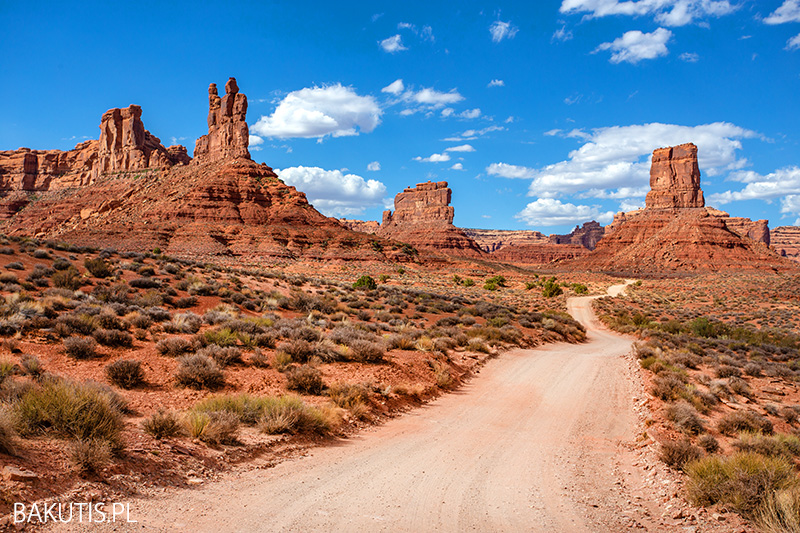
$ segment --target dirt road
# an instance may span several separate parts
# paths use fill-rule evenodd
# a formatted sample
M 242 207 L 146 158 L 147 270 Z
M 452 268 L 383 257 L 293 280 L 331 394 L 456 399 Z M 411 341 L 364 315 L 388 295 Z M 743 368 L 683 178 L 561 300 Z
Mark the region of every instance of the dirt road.
M 515 350 L 489 362 L 476 377 L 458 391 L 336 445 L 313 449 L 310 456 L 284 462 L 271 469 L 249 472 L 199 488 L 172 492 L 166 499 L 132 500 L 131 517 L 137 519 L 136 529 L 148 531 L 363 531 L 551 531 L 555 532 L 618 531 L 639 526 L 651 531 L 663 529 L 649 499 L 632 450 L 638 427 L 634 406 L 635 392 L 625 358 L 632 341 L 602 328 L 594 321 L 589 296 L 569 299 L 569 312 L 588 327 L 588 342 L 578 345 L 561 343 L 530 350 Z

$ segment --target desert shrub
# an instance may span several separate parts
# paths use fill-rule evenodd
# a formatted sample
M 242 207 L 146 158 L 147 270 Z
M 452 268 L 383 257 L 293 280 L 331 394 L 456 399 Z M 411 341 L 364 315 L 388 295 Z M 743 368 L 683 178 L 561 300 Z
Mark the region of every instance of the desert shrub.
M 173 437 L 182 434 L 183 430 L 179 416 L 173 411 L 160 410 L 144 420 L 141 424 L 145 433 L 158 440 Z
M 659 454 L 659 458 L 666 464 L 673 469 L 680 470 L 688 463 L 696 460 L 701 457 L 701 453 L 700 449 L 693 445 L 687 440 L 669 441 L 661 445 Z
M 131 347 L 133 344 L 133 339 L 132 335 L 124 331 L 109 329 L 98 329 L 93 333 L 93 337 L 99 344 L 114 347 Z
M 43 249 L 37 249 L 31 254 L 34 258 L 41 259 L 50 259 L 52 258 L 50 254 L 47 250 Z
M 190 436 L 198 439 L 209 444 L 231 444 L 236 442 L 236 436 L 239 426 L 239 420 L 235 415 L 225 412 L 214 412 L 198 411 L 192 410 L 187 415 L 185 421 L 185 427 Z
M 441 388 L 445 389 L 451 387 L 455 382 L 450 369 L 447 365 L 437 362 L 433 363 L 433 369 L 436 385 Z
M 25 268 L 22 262 L 12 262 L 5 265 L 5 269 L 12 270 L 24 270 Z
M 766 533 L 791 533 L 800 531 L 800 487 L 793 486 L 787 489 L 767 494 L 755 516 L 755 521 L 759 528 Z
M 110 382 L 115 385 L 124 389 L 131 389 L 144 383 L 144 372 L 140 361 L 121 359 L 108 364 L 105 368 L 106 375 Z
M 214 344 L 223 347 L 236 345 L 239 339 L 236 333 L 229 328 L 224 327 L 217 329 L 211 329 L 204 332 L 203 337 L 206 344 Z
M 388 349 L 397 349 L 410 351 L 415 349 L 415 342 L 414 338 L 407 334 L 392 334 L 387 340 L 387 345 Z
M 270 434 L 308 432 L 324 434 L 329 432 L 335 426 L 338 421 L 333 413 L 305 404 L 298 396 L 287 395 L 276 398 L 270 398 L 270 402 L 265 405 L 263 414 L 259 421 L 259 427 L 261 431 Z
M 164 325 L 165 331 L 170 330 L 177 333 L 196 333 L 202 325 L 202 318 L 191 312 L 187 312 L 185 313 L 178 313 L 173 316 L 171 322 Z
M 548 278 L 542 285 L 542 296 L 546 298 L 551 298 L 563 294 L 563 290 L 559 284 L 555 280 L 555 278 Z
M 705 451 L 710 454 L 717 452 L 720 448 L 718 441 L 711 434 L 705 433 L 698 438 L 698 445 Z
M 76 471 L 82 475 L 91 474 L 98 474 L 106 466 L 111 462 L 111 447 L 107 441 L 92 439 L 79 439 L 72 442 L 69 446 L 69 459 L 71 464 Z
M 76 333 L 74 334 L 91 335 L 97 328 L 97 322 L 94 316 L 84 313 L 76 313 L 66 313 L 59 316 L 57 320 L 57 326 L 60 326 L 68 334 Z
M 672 401 L 678 398 L 682 392 L 686 389 L 685 384 L 685 378 L 680 374 L 673 372 L 662 372 L 654 378 L 652 392 L 656 397 L 665 401 Z
M 800 440 L 797 436 L 784 434 L 768 435 L 764 435 L 760 433 L 744 432 L 739 434 L 738 439 L 732 443 L 737 450 L 743 452 L 753 452 L 768 456 L 783 456 L 790 458 L 800 455 Z
M 731 436 L 739 432 L 760 432 L 770 434 L 773 432 L 773 426 L 769 419 L 752 411 L 736 411 L 726 414 L 718 421 L 717 428 L 721 433 Z
M 96 384 L 82 383 L 56 378 L 50 378 L 27 389 L 13 405 L 12 409 L 18 424 L 18 430 L 24 435 L 51 430 L 60 435 L 75 439 L 88 440 L 104 440 L 118 444 L 121 430 L 123 425 L 119 400 L 112 394 Z
M 251 365 L 257 368 L 269 368 L 270 366 L 269 360 L 267 356 L 263 354 L 260 350 L 256 348 L 254 353 L 250 356 L 249 361 Z
M 11 415 L 4 408 L 0 407 L 0 454 L 15 455 L 16 453 L 15 443 L 16 439 L 16 433 Z
M 40 360 L 36 356 L 28 354 L 21 356 L 20 365 L 25 373 L 35 379 L 39 379 L 43 374 L 44 370 Z M 0 383 L 2 383 L 2 379 L 0 379 Z
M 348 409 L 358 409 L 369 402 L 369 388 L 362 384 L 353 384 L 338 382 L 331 385 L 328 389 L 327 393 L 336 406 Z
M 324 388 L 324 384 L 322 378 L 322 374 L 320 370 L 310 365 L 304 365 L 290 369 L 286 372 L 287 384 L 288 389 L 311 394 L 320 394 Z
M 181 386 L 199 389 L 214 389 L 220 387 L 224 384 L 224 375 L 222 371 L 214 360 L 207 356 L 194 354 L 196 355 L 184 356 L 178 359 L 179 365 L 175 375 L 176 381 Z
M 189 341 L 183 338 L 177 337 L 171 337 L 159 340 L 156 344 L 157 351 L 162 355 L 172 357 L 177 357 L 193 350 L 193 344 Z
M 680 430 L 688 434 L 698 434 L 704 430 L 703 423 L 697 411 L 692 405 L 685 401 L 669 405 L 667 409 L 667 418 L 673 422 Z
M 242 363 L 242 353 L 240 349 L 236 347 L 222 347 L 216 344 L 212 344 L 198 351 L 197 354 L 210 357 L 218 364 L 223 367 L 233 364 Z
M 727 365 L 721 365 L 716 368 L 716 373 L 719 378 L 737 377 L 741 375 L 741 370 L 735 366 Z
M 7 255 L 14 255 L 15 251 L 11 247 L 3 246 L 4 247 L 0 247 L 0 254 Z
M 290 356 L 292 361 L 299 363 L 306 363 L 311 357 L 315 355 L 315 349 L 314 345 L 307 341 L 300 339 L 297 339 L 278 345 L 278 351 Z
M 487 343 L 483 339 L 479 338 L 473 338 L 469 340 L 467 345 L 467 349 L 473 352 L 484 353 L 489 354 L 491 351 Z
M 70 267 L 65 270 L 57 271 L 51 278 L 55 287 L 68 289 L 71 290 L 76 290 L 84 285 L 84 281 L 76 268 Z
M 359 289 L 372 290 L 377 289 L 377 283 L 371 276 L 367 275 L 362 275 L 357 281 L 353 283 L 353 288 Z
M 767 457 L 753 453 L 743 453 L 739 452 L 729 457 L 709 456 L 687 464 L 685 468 L 688 478 L 686 489 L 689 500 L 695 505 L 706 506 L 719 503 L 727 505 L 747 517 L 752 517 L 768 495 L 797 484 L 797 478 L 792 464 L 783 457 Z
M 181 297 L 174 301 L 174 306 L 178 308 L 189 308 L 194 307 L 197 303 L 197 298 L 193 296 L 186 297 Z
M 350 356 L 354 361 L 369 363 L 377 363 L 383 361 L 384 353 L 384 349 L 381 344 L 364 340 L 356 340 L 350 343 Z
M 153 321 L 158 322 L 163 322 L 170 319 L 171 315 L 169 311 L 160 307 L 150 307 L 145 310 L 146 315 L 150 317 Z
M 8 360 L 0 360 L 0 385 L 9 377 L 15 373 L 15 365 L 12 361 Z
M 745 365 L 743 369 L 745 374 L 754 377 L 760 377 L 762 374 L 762 365 L 758 363 L 754 362 L 750 362 Z
M 146 289 L 158 288 L 162 285 L 158 280 L 150 277 L 142 277 L 131 280 L 129 283 L 130 286 L 135 288 Z
M 52 269 L 59 271 L 66 270 L 72 266 L 72 264 L 69 260 L 59 257 L 55 259 L 52 265 Z
M 101 258 L 97 258 L 93 259 L 86 259 L 84 262 L 84 266 L 93 277 L 100 278 L 104 278 L 109 277 L 113 274 L 113 270 L 107 261 Z
M 588 287 L 584 284 L 578 283 L 573 283 L 572 282 L 571 287 L 574 292 L 579 295 L 584 295 L 589 293 Z
M 64 339 L 63 344 L 67 355 L 75 359 L 81 360 L 96 357 L 96 342 L 93 338 L 72 336 Z

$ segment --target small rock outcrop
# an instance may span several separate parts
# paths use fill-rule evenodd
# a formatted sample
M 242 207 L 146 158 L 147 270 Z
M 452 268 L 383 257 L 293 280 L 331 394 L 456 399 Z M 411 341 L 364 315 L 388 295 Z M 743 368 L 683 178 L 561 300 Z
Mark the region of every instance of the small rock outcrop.
M 146 130 L 141 119 L 142 109 L 137 105 L 131 105 L 127 108 L 114 108 L 107 111 L 102 115 L 100 127 L 101 131 L 99 141 L 97 173 L 106 173 L 118 171 L 127 171 L 169 167 L 178 164 L 187 164 L 190 160 L 185 148 L 181 146 L 164 147 L 159 139 Z
M 219 98 L 216 83 L 210 84 L 208 91 L 209 97 L 208 134 L 200 137 L 196 142 L 194 154 L 195 159 L 199 164 L 229 158 L 240 158 L 251 159 L 248 149 L 249 143 L 249 132 L 246 120 L 246 114 L 248 105 L 246 96 L 240 92 L 235 78 L 231 77 L 225 85 L 225 95 Z
M 545 265 L 571 259 L 579 258 L 585 256 L 591 251 L 582 245 L 570 244 L 555 244 L 546 242 L 535 244 L 514 244 L 505 246 L 490 254 L 490 258 L 497 261 L 519 264 Z
M 353 219 L 341 218 L 337 220 L 345 227 L 353 231 L 370 234 L 375 234 L 380 228 L 380 224 L 375 221 L 365 221 Z
M 800 262 L 800 227 L 796 226 L 781 226 L 771 230 L 771 247 L 780 255 L 796 262 Z
M 653 153 L 650 174 L 650 184 L 651 190 L 646 197 L 646 207 L 653 209 L 666 208 L 698 208 L 705 207 L 703 193 L 700 187 L 700 174 L 697 157 L 697 147 L 691 143 L 676 146 L 656 149 Z
M 434 182 L 429 181 L 407 189 L 395 196 L 395 211 L 384 211 L 382 224 L 377 232 L 379 236 L 407 243 L 416 247 L 428 248 L 454 255 L 473 257 L 481 257 L 483 253 L 479 246 L 460 229 L 453 226 L 454 209 L 450 204 L 452 192 L 446 181 Z
M 546 244 L 549 243 L 548 237 L 538 231 L 530 230 L 503 230 L 469 229 L 461 229 L 469 237 L 475 241 L 482 250 L 490 254 L 509 246 L 534 245 Z
M 583 226 L 578 226 L 569 234 L 563 235 L 551 234 L 548 241 L 554 244 L 569 244 L 582 246 L 590 250 L 594 250 L 597 244 L 603 236 L 605 232 L 605 228 L 595 221 L 591 221 L 583 224 Z

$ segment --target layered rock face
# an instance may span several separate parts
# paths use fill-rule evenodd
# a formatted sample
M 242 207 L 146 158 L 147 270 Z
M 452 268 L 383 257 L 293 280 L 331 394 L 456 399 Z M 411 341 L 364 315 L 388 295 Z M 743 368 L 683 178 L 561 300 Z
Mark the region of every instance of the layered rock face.
M 581 245 L 573 244 L 556 244 L 545 242 L 546 243 L 528 244 L 514 244 L 506 246 L 490 254 L 490 258 L 498 261 L 521 264 L 529 264 L 544 265 L 582 257 L 590 253 L 590 250 Z
M 91 181 L 97 162 L 98 140 L 81 142 L 72 150 L 67 151 L 55 150 L 33 150 L 22 148 L 12 151 L 0 151 L 0 194 L 15 191 L 38 191 L 84 185 Z
M 553 234 L 549 236 L 549 242 L 556 244 L 569 244 L 582 246 L 589 250 L 594 250 L 597 244 L 605 233 L 605 229 L 597 221 L 591 221 L 583 224 L 583 226 L 577 226 L 570 234 L 562 235 Z
M 692 143 L 676 147 L 659 149 L 654 152 L 651 179 L 652 191 L 648 193 L 646 207 L 633 212 L 617 214 L 592 254 L 571 263 L 576 267 L 628 274 L 652 275 L 675 272 L 763 269 L 780 270 L 793 268 L 791 264 L 770 250 L 767 245 L 770 239 L 767 220 L 754 221 L 730 216 L 724 212 L 705 206 L 701 190 L 696 148 Z
M 452 192 L 445 181 L 420 183 L 414 188 L 407 188 L 395 197 L 395 211 L 384 211 L 383 220 L 377 235 L 410 244 L 415 247 L 428 248 L 454 255 L 473 257 L 481 257 L 483 253 L 476 243 L 460 229 L 453 226 L 454 209 L 450 204 Z
M 462 229 L 465 235 L 474 240 L 482 250 L 488 253 L 493 253 L 507 246 L 532 245 L 538 245 L 550 243 L 548 237 L 538 231 L 526 230 L 495 230 L 473 229 Z
M 771 244 L 773 249 L 780 255 L 796 262 L 800 262 L 800 227 L 794 226 L 782 226 L 773 229 L 771 232 Z
M 106 111 L 101 118 L 98 157 L 95 173 L 105 173 L 169 167 L 178 164 L 188 164 L 190 160 L 185 148 L 181 146 L 164 147 L 158 138 L 145 129 L 141 119 L 142 109 L 136 104 L 123 109 L 116 108 Z
M 697 158 L 697 148 L 693 143 L 688 143 L 677 146 L 657 149 L 653 152 L 650 174 L 650 184 L 651 190 L 646 197 L 646 207 L 653 209 L 662 208 L 699 208 L 704 206 L 703 192 L 700 188 L 700 173 Z
M 240 92 L 235 78 L 231 77 L 225 85 L 225 95 L 219 98 L 216 84 L 210 84 L 208 92 L 209 96 L 208 134 L 200 137 L 196 142 L 194 155 L 197 162 L 202 163 L 221 160 L 227 158 L 240 158 L 251 159 L 248 149 L 249 143 L 249 131 L 246 121 L 246 114 L 248 105 L 246 96 Z
M 375 221 L 365 221 L 343 218 L 337 220 L 346 228 L 355 231 L 370 234 L 375 234 L 380 228 L 380 224 Z

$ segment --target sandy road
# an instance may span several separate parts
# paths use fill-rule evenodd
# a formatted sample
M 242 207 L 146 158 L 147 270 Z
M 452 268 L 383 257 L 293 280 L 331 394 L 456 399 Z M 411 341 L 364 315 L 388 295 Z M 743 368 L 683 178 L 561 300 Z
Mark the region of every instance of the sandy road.
M 458 391 L 336 445 L 313 449 L 309 456 L 284 462 L 271 469 L 244 473 L 199 488 L 173 491 L 165 499 L 137 499 L 130 503 L 136 531 L 252 532 L 257 531 L 459 531 L 618 531 L 640 526 L 650 531 L 662 529 L 650 517 L 657 514 L 642 491 L 631 448 L 637 428 L 632 385 L 623 355 L 629 351 L 632 341 L 604 329 L 594 320 L 589 297 L 569 299 L 569 312 L 587 326 L 588 342 L 578 345 L 561 343 L 530 350 L 515 350 L 487 363 L 481 373 Z M 611 293 L 618 293 L 624 286 L 614 286 Z

